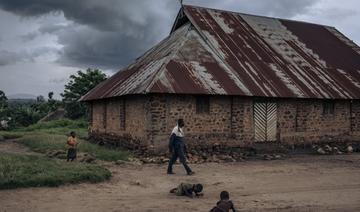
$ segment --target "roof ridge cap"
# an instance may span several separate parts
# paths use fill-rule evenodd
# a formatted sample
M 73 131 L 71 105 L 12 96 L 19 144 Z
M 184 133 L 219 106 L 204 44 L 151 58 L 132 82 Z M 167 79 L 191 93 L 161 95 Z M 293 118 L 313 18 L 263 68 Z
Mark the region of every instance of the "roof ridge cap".
M 259 15 L 242 12 L 227 10 L 223 9 L 219 9 L 207 7 L 200 6 L 194 5 L 184 4 L 183 7 L 186 8 L 186 7 L 197 8 L 203 9 L 216 11 L 230 13 L 234 13 L 238 15 L 245 15 L 257 17 L 264 18 L 273 19 L 281 21 L 287 21 L 300 23 L 316 25 L 321 26 L 327 27 L 331 27 L 336 28 L 336 27 L 330 25 L 315 23 L 304 21 L 299 20 L 295 20 L 287 18 L 274 17 L 265 15 Z

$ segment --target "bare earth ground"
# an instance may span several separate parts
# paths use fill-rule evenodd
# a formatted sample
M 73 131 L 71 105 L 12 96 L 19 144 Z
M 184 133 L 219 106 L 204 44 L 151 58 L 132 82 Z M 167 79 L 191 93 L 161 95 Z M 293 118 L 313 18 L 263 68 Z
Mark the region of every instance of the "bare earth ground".
M 166 165 L 145 165 L 141 166 L 131 165 L 108 165 L 113 174 L 113 178 L 108 182 L 97 184 L 85 184 L 64 186 L 57 188 L 35 188 L 0 191 L 0 210 L 9 212 L 16 211 L 44 211 L 49 212 L 80 211 L 155 211 L 209 211 L 216 202 L 219 194 L 223 190 L 228 190 L 234 203 L 240 211 L 360 211 L 360 154 L 331 156 L 295 156 L 287 160 L 269 161 L 254 161 L 226 164 L 219 164 L 211 163 L 191 166 L 196 172 L 195 176 L 186 176 L 182 167 L 178 165 L 174 168 L 177 175 L 169 176 L 165 175 Z M 176 187 L 181 182 L 203 183 L 205 196 L 199 199 L 193 199 L 173 196 L 168 192 L 172 187 Z M 19 152 L 28 152 L 15 144 L 15 150 Z M 10 148 L 0 143 L 0 152 Z

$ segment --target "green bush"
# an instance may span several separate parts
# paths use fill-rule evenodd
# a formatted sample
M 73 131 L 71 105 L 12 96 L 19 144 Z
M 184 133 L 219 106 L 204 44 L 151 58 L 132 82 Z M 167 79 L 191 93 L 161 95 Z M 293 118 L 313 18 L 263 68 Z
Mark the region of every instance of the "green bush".
M 117 149 L 109 149 L 109 148 L 90 143 L 87 141 L 82 141 L 82 142 L 79 147 L 80 152 L 86 152 L 96 156 L 96 158 L 106 161 L 112 161 L 123 160 L 127 161 L 131 155 L 131 153 L 129 151 Z
M 62 120 L 58 120 L 47 122 L 43 122 L 32 125 L 26 128 L 25 127 L 26 131 L 31 131 L 48 129 L 57 128 L 62 128 L 77 129 L 82 128 L 86 129 L 88 125 L 88 123 L 84 120 L 76 120 L 64 119 L 60 119 Z
M 38 156 L 23 156 L 11 154 L 0 154 L 0 189 L 11 189 L 23 187 L 38 187 L 45 186 L 52 187 L 70 183 L 88 182 L 95 183 L 107 180 L 111 177 L 111 173 L 106 169 L 97 165 L 92 165 L 73 162 L 73 163 L 46 158 Z

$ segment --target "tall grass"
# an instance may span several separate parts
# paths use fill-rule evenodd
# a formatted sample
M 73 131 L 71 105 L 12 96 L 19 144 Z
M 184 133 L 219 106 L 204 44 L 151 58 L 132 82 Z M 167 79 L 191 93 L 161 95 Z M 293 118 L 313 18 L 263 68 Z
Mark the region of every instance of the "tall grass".
M 26 135 L 17 141 L 28 147 L 33 151 L 43 153 L 54 150 L 65 150 L 67 136 L 54 134 L 41 133 Z M 107 161 L 128 160 L 130 153 L 127 151 L 116 149 L 110 149 L 94 144 L 90 143 L 85 140 L 79 139 L 78 151 L 88 153 L 95 156 L 98 160 L 99 159 Z
M 68 134 L 72 131 L 76 131 L 78 137 L 82 138 L 86 138 L 88 133 L 87 130 L 88 123 L 84 120 L 80 120 L 60 119 L 62 120 L 58 120 L 47 122 L 38 123 L 25 128 L 19 129 L 17 130 L 20 132 L 25 132 L 32 133 L 30 132 L 43 133 L 54 134 L 65 135 L 70 135 Z
M 79 151 L 87 153 L 94 155 L 98 159 L 108 161 L 127 160 L 131 154 L 127 151 L 116 149 L 111 149 L 93 144 L 85 140 L 87 137 L 87 123 L 83 120 L 75 120 L 63 119 L 65 120 L 60 120 L 43 123 L 39 123 L 26 128 L 20 129 L 15 133 L 19 133 L 24 135 L 17 141 L 27 146 L 32 150 L 36 152 L 45 153 L 49 151 L 56 150 L 65 150 L 65 146 L 67 137 L 71 131 L 76 132 L 80 144 L 78 147 Z
M 94 183 L 103 181 L 108 179 L 111 177 L 111 173 L 106 169 L 100 166 L 80 163 L 68 163 L 64 161 L 56 160 L 38 156 L 26 156 L 11 154 L 0 154 L 0 189 L 12 189 L 22 187 L 34 187 L 47 186 L 52 187 L 70 183 L 89 182 Z
M 27 131 L 31 131 L 48 129 L 57 128 L 62 128 L 77 129 L 81 128 L 86 129 L 88 125 L 88 123 L 84 120 L 76 120 L 64 119 L 60 119 L 62 120 L 58 120 L 47 122 L 43 122 L 32 125 L 26 128 L 24 128 L 26 132 Z
M 0 138 L 1 136 L 4 140 L 13 139 L 21 138 L 24 134 L 25 133 L 17 132 L 1 131 L 0 132 Z

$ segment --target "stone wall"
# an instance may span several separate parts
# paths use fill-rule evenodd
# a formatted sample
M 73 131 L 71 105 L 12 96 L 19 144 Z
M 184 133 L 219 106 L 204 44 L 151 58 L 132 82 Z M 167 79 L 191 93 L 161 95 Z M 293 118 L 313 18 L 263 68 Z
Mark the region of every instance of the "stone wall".
M 254 131 L 253 124 L 254 126 L 253 113 L 253 101 L 251 98 L 235 97 L 231 97 L 232 101 L 232 107 L 231 112 L 232 110 L 231 121 L 231 132 L 236 140 L 238 140 L 245 145 L 252 143 L 254 140 Z
M 93 110 L 91 131 L 98 136 L 109 137 L 115 142 L 118 137 L 120 142 L 126 143 L 126 139 L 130 140 L 133 145 L 145 146 L 149 149 L 154 149 L 159 152 L 166 152 L 169 136 L 178 119 L 183 117 L 186 125 L 185 132 L 188 145 L 195 147 L 205 147 L 217 144 L 240 147 L 251 146 L 257 144 L 254 140 L 253 99 L 244 97 L 214 96 L 209 97 L 210 108 L 208 113 L 198 113 L 196 106 L 196 96 L 190 95 L 153 95 L 149 96 L 135 96 L 92 103 Z M 277 131 L 278 143 L 295 145 L 323 142 L 359 140 L 360 130 L 360 102 L 355 100 L 351 105 L 349 101 L 335 101 L 333 114 L 324 114 L 323 108 L 324 100 L 298 100 L 284 99 L 280 100 L 272 99 L 277 102 L 277 112 L 278 116 Z M 120 111 L 125 107 L 125 112 Z
M 91 104 L 92 110 L 91 109 L 92 113 L 91 121 L 90 132 L 105 133 L 104 122 L 105 108 L 104 104 L 106 103 L 102 101 L 96 101 L 98 102 L 94 102 Z
M 92 113 L 90 133 L 92 137 L 97 137 L 95 139 L 104 141 L 107 140 L 117 146 L 122 146 L 131 147 L 132 144 L 146 146 L 148 145 L 147 140 L 148 142 L 146 131 L 147 122 L 146 121 L 146 109 L 145 105 L 147 101 L 148 97 L 142 96 L 130 96 L 128 97 L 101 101 L 92 103 Z M 106 139 L 100 139 L 102 138 L 108 138 Z
M 327 114 L 323 112 L 324 101 L 320 100 L 280 100 L 278 103 L 278 132 L 282 143 L 294 144 L 311 143 L 323 142 L 344 141 L 355 140 L 357 139 L 351 136 L 350 101 L 341 101 L 339 100 L 335 101 L 333 114 Z
M 351 118 L 351 130 L 353 134 L 353 136 L 358 136 L 356 137 L 360 138 L 360 101 L 353 101 L 351 105 L 351 113 L 352 111 Z
M 217 143 L 225 143 L 228 145 L 238 146 L 243 145 L 253 139 L 252 126 L 252 101 L 246 98 L 222 96 L 213 96 L 209 97 L 210 108 L 208 113 L 198 113 L 196 109 L 196 96 L 173 96 L 153 96 L 150 101 L 151 114 L 151 129 L 149 135 L 155 147 L 160 148 L 162 152 L 167 148 L 168 140 L 170 134 L 176 123 L 179 118 L 183 118 L 185 122 L 186 127 L 184 128 L 188 145 L 193 146 L 208 146 Z

